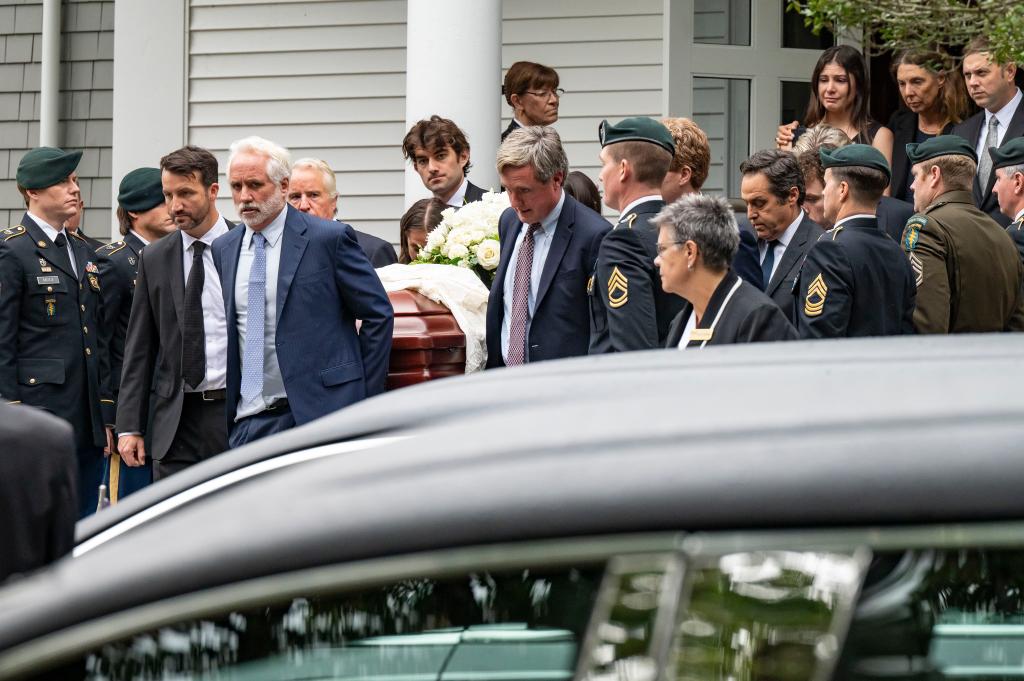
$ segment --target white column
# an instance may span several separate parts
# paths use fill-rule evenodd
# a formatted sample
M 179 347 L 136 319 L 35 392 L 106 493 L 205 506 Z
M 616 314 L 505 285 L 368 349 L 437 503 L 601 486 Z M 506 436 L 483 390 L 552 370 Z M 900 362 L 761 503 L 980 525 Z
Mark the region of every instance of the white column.
M 40 146 L 58 146 L 60 94 L 61 30 L 61 0 L 44 0 L 42 11 L 42 32 L 40 94 Z
M 501 25 L 501 0 L 408 0 L 407 28 L 406 107 L 406 131 L 417 121 L 435 114 L 453 120 L 465 133 L 470 144 L 472 166 L 469 177 L 473 183 L 485 189 L 499 187 L 494 161 L 500 137 L 500 106 L 502 30 Z M 406 162 L 405 187 L 405 206 L 430 195 L 417 175 Z
M 186 20 L 187 11 L 186 0 L 133 0 L 117 3 L 115 14 L 113 79 L 112 204 L 116 209 L 119 183 L 126 173 L 138 167 L 157 167 L 162 156 L 184 145 L 186 138 L 187 81 L 186 64 L 187 27 Z M 112 220 L 112 238 L 118 238 L 116 220 Z

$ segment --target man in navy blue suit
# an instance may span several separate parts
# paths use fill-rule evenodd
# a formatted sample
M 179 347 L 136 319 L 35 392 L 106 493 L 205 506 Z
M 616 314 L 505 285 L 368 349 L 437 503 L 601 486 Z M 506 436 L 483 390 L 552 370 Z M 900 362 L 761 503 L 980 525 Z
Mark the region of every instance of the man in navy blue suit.
M 501 259 L 491 288 L 487 312 L 488 368 L 588 354 L 590 327 L 588 287 L 601 241 L 611 226 L 606 220 L 565 193 L 562 187 L 569 166 L 557 132 L 550 127 L 530 126 L 511 131 L 497 152 L 497 169 L 512 205 L 502 215 L 499 224 Z
M 234 203 L 245 228 L 232 231 L 214 244 L 214 259 L 221 277 L 229 333 L 226 408 L 231 448 L 310 421 L 384 390 L 393 329 L 393 310 L 382 285 L 348 225 L 311 216 L 286 205 L 290 164 L 288 151 L 260 137 L 249 137 L 231 144 L 227 175 Z M 356 319 L 362 320 L 361 329 L 356 331 Z

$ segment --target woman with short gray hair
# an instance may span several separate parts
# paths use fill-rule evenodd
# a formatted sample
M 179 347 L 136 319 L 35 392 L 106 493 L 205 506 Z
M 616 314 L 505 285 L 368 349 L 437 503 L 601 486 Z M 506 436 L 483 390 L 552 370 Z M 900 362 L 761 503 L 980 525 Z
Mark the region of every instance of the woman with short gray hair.
M 740 242 L 738 227 L 730 205 L 723 199 L 700 194 L 688 194 L 663 209 L 652 221 L 660 228 L 655 264 L 659 267 L 663 290 L 683 297 L 687 303 L 670 325 L 666 348 L 702 348 L 708 345 L 797 339 L 797 333 L 775 302 L 753 286 L 741 280 L 730 268 Z

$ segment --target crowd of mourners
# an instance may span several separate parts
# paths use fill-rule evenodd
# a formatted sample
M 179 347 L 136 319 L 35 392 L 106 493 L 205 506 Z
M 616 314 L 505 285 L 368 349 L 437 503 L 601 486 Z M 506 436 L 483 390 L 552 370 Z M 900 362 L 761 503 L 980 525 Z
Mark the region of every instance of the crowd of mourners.
M 691 119 L 634 117 L 600 124 L 599 188 L 585 173 L 572 171 L 556 128 L 562 89 L 554 68 L 518 61 L 505 74 L 502 91 L 513 115 L 493 162 L 510 205 L 498 223 L 501 256 L 490 287 L 486 316 L 487 368 L 582 355 L 659 348 L 689 350 L 717 344 L 863 336 L 1024 330 L 1024 112 L 1014 64 L 996 62 L 984 38 L 965 45 L 959 64 L 936 52 L 904 52 L 892 62 L 903 105 L 885 127 L 868 115 L 868 72 L 862 53 L 845 45 L 824 50 L 814 69 L 806 116 L 779 126 L 775 148 L 756 151 L 739 165 L 741 214 L 723 197 L 702 193 L 712 161 L 708 137 Z M 20 222 L 0 232 L 0 394 L 10 406 L 0 405 L 0 438 L 8 455 L 0 458 L 0 544 L 0 581 L 67 552 L 72 522 L 148 484 L 222 452 L 316 419 L 385 390 L 394 312 L 375 268 L 413 261 L 446 210 L 480 200 L 486 191 L 469 181 L 471 144 L 456 122 L 436 115 L 412 125 L 400 150 L 431 194 L 401 216 L 399 249 L 338 219 L 337 178 L 323 159 L 293 159 L 283 146 L 256 136 L 232 143 L 224 176 L 241 224 L 235 225 L 216 210 L 221 171 L 211 151 L 191 145 L 167 153 L 156 166 L 134 169 L 120 180 L 117 213 L 122 239 L 103 246 L 78 229 L 82 206 L 76 172 L 82 152 L 42 146 L 23 155 L 16 183 L 28 209 Z M 620 215 L 614 226 L 601 215 L 602 203 Z M 25 498 L 46 507 L 26 515 Z

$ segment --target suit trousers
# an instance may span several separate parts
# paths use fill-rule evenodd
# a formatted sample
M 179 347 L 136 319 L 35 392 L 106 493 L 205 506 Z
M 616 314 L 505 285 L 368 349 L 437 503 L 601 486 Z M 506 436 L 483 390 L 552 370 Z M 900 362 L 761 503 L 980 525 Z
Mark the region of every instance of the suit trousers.
M 296 425 L 293 414 L 288 407 L 284 407 L 271 410 L 267 410 L 239 420 L 233 425 L 230 436 L 230 444 L 231 448 L 239 447 L 259 439 L 290 429 Z
M 153 461 L 153 478 L 154 482 L 227 450 L 228 446 L 225 419 L 225 399 L 203 400 L 201 393 L 185 393 L 178 427 L 173 441 L 162 459 Z

